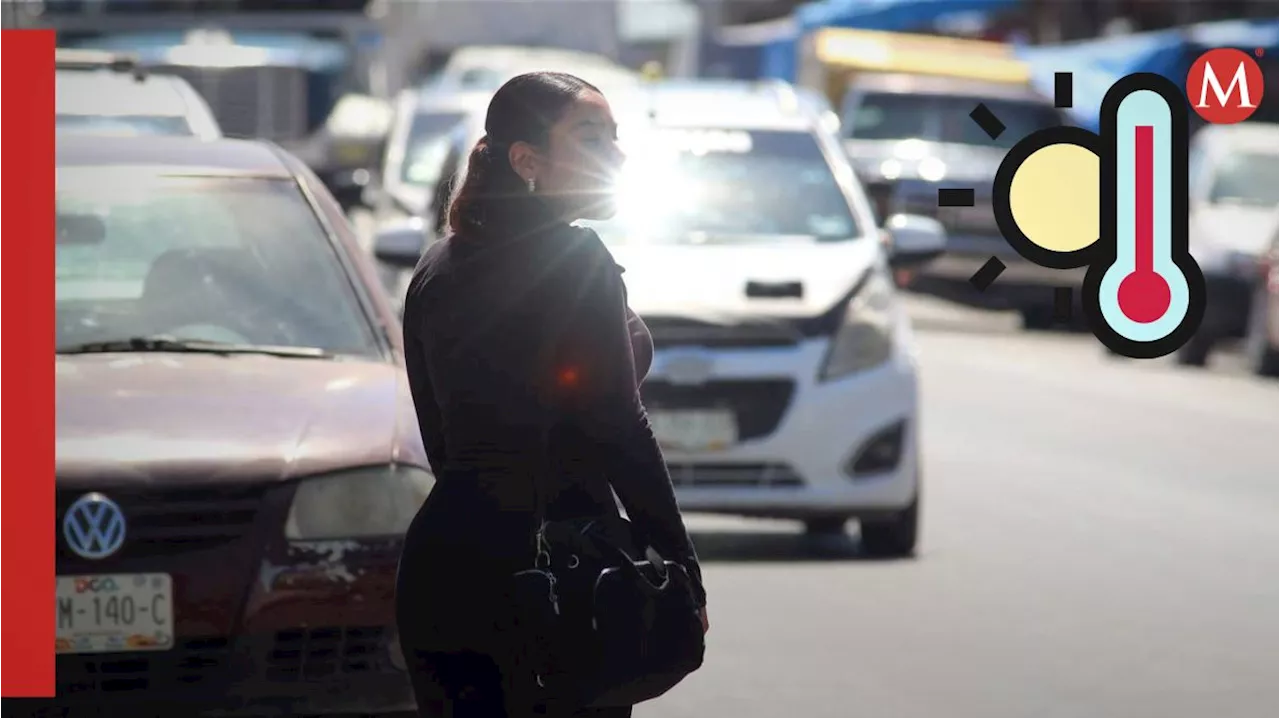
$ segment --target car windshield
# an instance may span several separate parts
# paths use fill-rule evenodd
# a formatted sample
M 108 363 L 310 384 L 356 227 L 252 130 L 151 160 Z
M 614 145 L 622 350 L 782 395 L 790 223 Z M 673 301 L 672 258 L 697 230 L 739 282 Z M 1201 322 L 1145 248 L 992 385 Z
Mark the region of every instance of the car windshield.
M 60 352 L 88 344 L 157 336 L 234 345 L 312 348 L 332 354 L 374 355 L 378 350 L 374 332 L 333 244 L 297 186 L 292 181 L 252 178 L 167 176 L 139 167 L 62 167 L 57 174 L 56 307 L 56 341 Z
M 860 228 L 830 165 L 813 134 L 801 131 L 749 131 L 691 128 L 669 128 L 642 132 L 625 143 L 628 159 L 618 187 L 618 214 L 610 221 L 588 223 L 609 243 L 755 242 L 790 237 L 802 241 L 848 240 L 860 236 Z
M 846 121 L 845 135 L 852 139 L 875 140 L 920 139 L 952 143 L 1009 148 L 1021 138 L 1037 130 L 1062 124 L 1062 116 L 1051 106 L 1034 102 L 988 99 L 978 97 L 889 93 L 870 93 L 865 95 Z M 974 122 L 970 114 L 979 103 L 985 105 L 1007 128 L 994 140 Z
M 1226 157 L 1215 172 L 1210 198 L 1213 203 L 1230 203 L 1264 207 L 1274 207 L 1280 194 L 1280 162 L 1276 153 L 1242 152 L 1232 154 Z
M 61 133 L 122 136 L 189 136 L 193 134 L 190 126 L 185 118 L 177 116 L 133 115 L 80 115 L 58 114 L 56 118 L 56 130 Z
M 420 112 L 414 117 L 409 129 L 404 160 L 400 178 L 403 183 L 419 187 L 432 188 L 438 182 L 445 158 L 448 154 L 453 133 L 468 116 L 462 112 L 435 112 Z

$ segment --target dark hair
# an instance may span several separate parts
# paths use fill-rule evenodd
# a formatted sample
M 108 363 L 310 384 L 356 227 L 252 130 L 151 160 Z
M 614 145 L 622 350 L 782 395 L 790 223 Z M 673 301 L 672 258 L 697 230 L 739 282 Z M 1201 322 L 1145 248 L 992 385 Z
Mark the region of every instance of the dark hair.
M 587 92 L 600 92 L 593 85 L 575 76 L 557 72 L 532 72 L 512 78 L 496 91 L 488 106 L 485 123 L 486 135 L 480 139 L 470 153 L 466 174 L 452 200 L 448 217 L 450 228 L 455 232 L 478 229 L 495 223 L 517 206 L 528 191 L 525 183 L 510 165 L 509 149 L 515 142 L 525 142 L 538 147 L 546 147 L 551 128 L 574 101 Z

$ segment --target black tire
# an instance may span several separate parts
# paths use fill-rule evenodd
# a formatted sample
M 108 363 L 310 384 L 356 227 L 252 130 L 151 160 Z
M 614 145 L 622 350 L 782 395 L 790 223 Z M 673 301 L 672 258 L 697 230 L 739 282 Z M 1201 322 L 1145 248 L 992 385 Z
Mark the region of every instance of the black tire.
M 824 537 L 845 535 L 849 517 L 818 517 L 805 520 L 804 524 L 805 534 L 809 536 Z
M 1037 304 L 1022 307 L 1018 310 L 1021 316 L 1023 329 L 1029 331 L 1046 331 L 1054 328 L 1054 319 L 1052 307 Z
M 1252 301 L 1245 343 L 1245 350 L 1251 370 L 1255 375 L 1263 377 L 1277 377 L 1280 361 L 1276 347 L 1271 345 L 1267 324 L 1267 309 L 1271 299 L 1265 292 L 1265 286 L 1261 286 L 1256 290 Z
M 892 518 L 862 521 L 860 527 L 862 550 L 870 556 L 886 558 L 901 558 L 913 555 L 917 545 L 919 529 L 919 498 L 917 497 L 908 507 Z
M 1211 338 L 1201 334 L 1197 334 L 1175 353 L 1175 359 L 1177 363 L 1184 366 L 1203 367 L 1207 365 L 1214 343 Z

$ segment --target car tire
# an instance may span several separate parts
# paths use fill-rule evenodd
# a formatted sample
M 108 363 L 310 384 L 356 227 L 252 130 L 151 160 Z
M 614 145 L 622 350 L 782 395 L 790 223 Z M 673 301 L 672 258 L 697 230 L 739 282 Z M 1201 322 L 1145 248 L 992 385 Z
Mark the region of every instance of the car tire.
M 1266 294 L 1264 289 L 1255 293 L 1252 303 L 1245 345 L 1245 350 L 1252 372 L 1256 375 L 1264 377 L 1276 377 L 1280 371 L 1280 354 L 1275 347 L 1270 345 L 1267 327 L 1267 309 L 1270 298 Z
M 1029 331 L 1046 331 L 1052 329 L 1054 324 L 1053 308 L 1047 305 L 1035 304 L 1021 307 L 1019 311 L 1021 317 L 1023 329 Z
M 823 517 L 811 518 L 804 521 L 805 534 L 814 537 L 824 537 L 845 535 L 849 517 L 838 516 L 836 517 Z
M 1175 354 L 1175 360 L 1179 365 L 1194 367 L 1203 367 L 1207 365 L 1209 357 L 1212 352 L 1214 341 L 1208 335 L 1197 333 L 1188 340 Z
M 899 558 L 908 557 L 914 554 L 918 540 L 919 526 L 918 518 L 920 501 L 918 496 L 907 508 L 891 518 L 862 521 L 860 527 L 862 550 L 870 556 L 885 558 Z

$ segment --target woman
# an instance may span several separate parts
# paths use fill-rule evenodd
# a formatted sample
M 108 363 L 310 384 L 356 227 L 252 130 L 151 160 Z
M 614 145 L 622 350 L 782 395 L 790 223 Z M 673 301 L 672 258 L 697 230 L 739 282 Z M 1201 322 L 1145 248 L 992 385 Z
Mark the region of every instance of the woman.
M 503 625 L 513 611 L 506 593 L 512 573 L 532 566 L 536 481 L 543 489 L 548 520 L 617 514 L 611 483 L 642 541 L 689 568 L 701 606 L 706 605 L 697 558 L 680 515 L 664 461 L 639 400 L 637 384 L 648 371 L 653 346 L 645 325 L 627 309 L 621 271 L 595 233 L 569 225 L 570 221 L 611 217 L 610 182 L 623 162 L 609 105 L 597 89 L 572 75 L 533 72 L 513 79 L 496 92 L 488 108 L 485 137 L 477 143 L 449 212 L 451 235 L 427 250 L 417 268 L 406 299 L 404 318 L 406 362 L 420 426 L 438 482 L 407 533 L 397 584 L 398 627 L 421 715 L 492 718 L 549 715 L 514 687 L 515 641 Z M 574 716 L 629 717 L 631 708 L 580 710 Z

